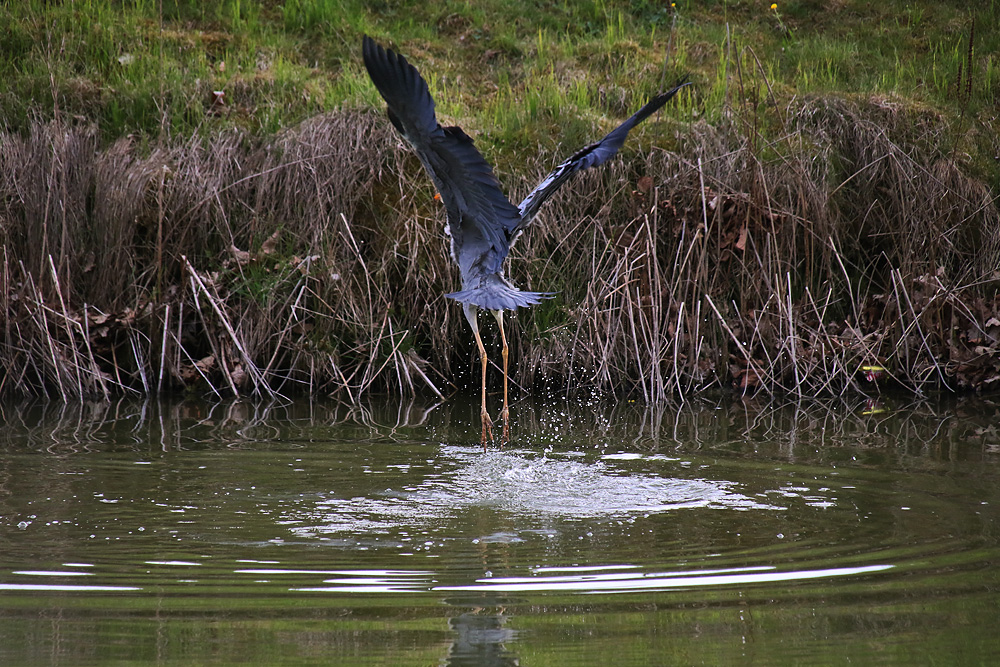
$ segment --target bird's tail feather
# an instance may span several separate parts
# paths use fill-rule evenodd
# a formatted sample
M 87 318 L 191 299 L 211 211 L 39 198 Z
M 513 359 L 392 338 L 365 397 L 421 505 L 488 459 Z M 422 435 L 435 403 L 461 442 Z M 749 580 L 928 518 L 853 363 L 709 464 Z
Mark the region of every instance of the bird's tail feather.
M 465 304 L 472 304 L 482 309 L 493 311 L 498 310 L 513 310 L 519 307 L 525 307 L 540 303 L 543 299 L 552 298 L 555 293 L 532 292 L 523 291 L 505 285 L 495 284 L 487 286 L 469 289 L 447 294 L 445 296 Z

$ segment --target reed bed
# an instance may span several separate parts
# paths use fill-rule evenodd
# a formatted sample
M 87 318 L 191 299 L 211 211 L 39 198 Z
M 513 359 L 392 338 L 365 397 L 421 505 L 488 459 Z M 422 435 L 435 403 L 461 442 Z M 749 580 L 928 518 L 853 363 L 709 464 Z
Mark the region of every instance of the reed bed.
M 510 268 L 516 283 L 559 293 L 557 298 L 511 319 L 515 386 L 632 395 L 653 402 L 715 388 L 793 395 L 834 395 L 892 384 L 919 393 L 930 389 L 985 390 L 1000 388 L 1000 216 L 994 191 L 967 166 L 949 124 L 935 113 L 883 97 L 817 97 L 796 99 L 779 109 L 761 82 L 740 82 L 738 102 L 719 123 L 649 123 L 622 160 L 574 180 L 555 197 L 515 251 Z M 336 393 L 353 404 L 371 392 L 447 394 L 466 387 L 477 356 L 458 306 L 442 297 L 458 284 L 443 234 L 443 215 L 422 169 L 378 112 L 346 110 L 316 117 L 266 140 L 237 130 L 149 147 L 126 138 L 102 147 L 92 126 L 79 122 L 37 122 L 25 133 L 0 133 L 0 235 L 2 241 L 0 393 L 80 398 L 187 391 L 275 396 L 302 391 Z M 544 151 L 515 173 L 502 174 L 516 200 L 564 156 Z

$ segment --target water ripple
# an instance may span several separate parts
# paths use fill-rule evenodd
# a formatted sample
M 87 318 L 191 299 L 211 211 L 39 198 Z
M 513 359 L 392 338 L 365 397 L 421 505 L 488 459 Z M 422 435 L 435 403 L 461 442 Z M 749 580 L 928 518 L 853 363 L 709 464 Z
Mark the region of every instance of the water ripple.
M 487 575 L 466 584 L 441 585 L 434 574 L 425 570 L 415 571 L 352 572 L 340 571 L 343 576 L 322 581 L 327 586 L 307 586 L 290 588 L 294 591 L 340 593 L 491 592 L 496 593 L 613 593 L 687 589 L 701 587 L 743 586 L 866 575 L 894 569 L 892 564 L 874 564 L 859 566 L 785 570 L 770 565 L 719 569 L 644 572 L 636 565 L 617 565 L 535 569 L 529 577 L 495 577 Z M 547 574 L 557 569 L 563 574 Z M 268 574 L 279 572 L 269 569 Z

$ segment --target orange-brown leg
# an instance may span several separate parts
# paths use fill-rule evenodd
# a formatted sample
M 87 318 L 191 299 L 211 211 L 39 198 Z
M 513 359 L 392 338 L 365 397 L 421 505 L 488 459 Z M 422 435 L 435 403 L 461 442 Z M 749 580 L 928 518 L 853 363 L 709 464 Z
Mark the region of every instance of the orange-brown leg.
M 467 303 L 464 308 L 465 314 L 472 327 L 480 356 L 482 372 L 481 411 L 482 431 L 481 440 L 485 453 L 488 443 L 493 440 L 492 427 L 492 422 L 489 416 L 486 405 L 486 375 L 488 362 L 486 351 L 480 336 L 476 317 L 477 313 L 476 306 Z
M 501 442 L 501 448 L 510 440 L 508 398 L 508 367 L 509 349 L 503 326 L 503 310 L 497 310 L 492 312 L 498 323 L 502 342 L 503 378 L 503 404 L 501 413 L 501 417 L 503 424 Z

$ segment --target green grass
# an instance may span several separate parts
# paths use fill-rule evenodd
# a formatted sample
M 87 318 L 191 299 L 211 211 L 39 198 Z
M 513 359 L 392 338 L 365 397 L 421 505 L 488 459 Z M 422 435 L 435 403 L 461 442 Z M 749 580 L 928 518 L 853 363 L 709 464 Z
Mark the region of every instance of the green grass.
M 766 2 L 676 2 L 604 0 L 554 3 L 498 0 L 445 2 L 298 0 L 259 3 L 239 0 L 110 2 L 98 0 L 58 3 L 29 0 L 0 6 L 0 20 L 9 27 L 0 38 L 0 73 L 8 88 L 0 97 L 0 124 L 17 131 L 35 117 L 78 116 L 98 123 L 105 141 L 133 133 L 152 140 L 164 133 L 182 136 L 232 126 L 267 134 L 338 106 L 376 105 L 377 100 L 359 65 L 358 44 L 362 31 L 396 46 L 421 67 L 431 83 L 442 114 L 482 130 L 494 130 L 499 147 L 552 140 L 569 107 L 590 122 L 618 118 L 682 72 L 690 72 L 698 85 L 697 102 L 680 111 L 714 121 L 722 115 L 725 72 L 732 73 L 732 58 L 758 61 L 781 101 L 796 95 L 832 93 L 887 93 L 954 114 L 964 111 L 973 119 L 989 113 L 999 96 L 1000 10 L 995 0 L 972 12 L 955 2 L 788 2 L 771 11 Z M 968 40 L 973 17 L 976 27 L 969 96 L 961 95 L 968 80 Z M 213 107 L 213 90 L 225 92 L 225 108 Z M 529 136 L 512 142 L 514 132 Z

